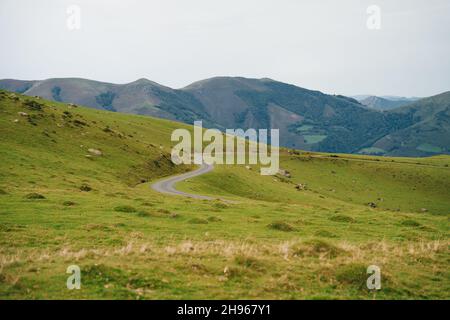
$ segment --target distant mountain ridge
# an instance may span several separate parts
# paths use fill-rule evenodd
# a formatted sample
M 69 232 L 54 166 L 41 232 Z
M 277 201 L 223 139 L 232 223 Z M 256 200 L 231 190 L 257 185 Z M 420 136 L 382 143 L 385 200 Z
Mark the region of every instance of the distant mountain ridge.
M 362 104 L 370 108 L 382 111 L 389 110 L 409 104 L 420 99 L 416 97 L 407 97 L 387 96 L 383 96 L 379 97 L 377 96 L 363 95 L 358 96 L 353 97 Z
M 423 131 L 432 128 L 433 132 L 439 132 L 439 137 L 449 133 L 446 109 L 448 98 L 446 94 L 432 103 L 425 99 L 416 101 L 411 108 L 381 112 L 359 102 L 354 98 L 337 95 L 330 95 L 265 78 L 261 79 L 252 79 L 240 77 L 215 77 L 193 83 L 181 89 L 173 89 L 146 79 L 140 79 L 127 84 L 114 84 L 78 78 L 58 78 L 39 81 L 23 81 L 10 79 L 0 80 L 0 88 L 57 101 L 70 102 L 98 109 L 160 117 L 192 124 L 196 120 L 203 120 L 204 126 L 222 129 L 229 128 L 280 128 L 280 141 L 283 146 L 307 150 L 332 152 L 422 156 L 450 152 L 450 142 L 445 139 L 437 140 L 430 134 Z M 420 113 L 421 100 L 427 104 L 426 112 Z M 410 133 L 419 130 L 415 137 L 420 137 L 413 140 Z

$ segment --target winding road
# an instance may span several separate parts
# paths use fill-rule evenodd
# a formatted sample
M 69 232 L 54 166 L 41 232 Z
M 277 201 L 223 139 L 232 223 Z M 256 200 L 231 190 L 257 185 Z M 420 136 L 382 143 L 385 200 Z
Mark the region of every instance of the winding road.
M 175 184 L 178 182 L 204 174 L 211 171 L 213 169 L 213 165 L 203 163 L 198 169 L 179 175 L 170 177 L 159 181 L 151 185 L 152 189 L 159 192 L 167 194 L 184 196 L 197 199 L 214 200 L 214 198 L 208 196 L 192 194 L 181 191 L 175 189 Z

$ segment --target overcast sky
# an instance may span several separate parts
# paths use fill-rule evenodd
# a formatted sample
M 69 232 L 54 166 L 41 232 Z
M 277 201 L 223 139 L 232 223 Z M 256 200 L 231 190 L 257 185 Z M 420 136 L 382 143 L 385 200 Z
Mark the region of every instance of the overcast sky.
M 418 96 L 427 96 L 450 90 L 450 0 L 444 0 L 339 0 L 320 1 L 282 0 L 111 0 L 105 1 L 83 0 L 0 0 L 0 78 L 41 79 L 56 77 L 80 77 L 116 83 L 127 83 L 143 77 L 177 89 L 197 80 L 220 75 L 239 76 L 260 78 L 265 77 L 328 93 Z M 366 11 L 369 5 L 377 5 L 381 10 L 381 28 L 377 30 L 368 29 L 366 22 L 369 16 Z M 80 29 L 69 29 L 67 19 L 74 16 L 67 13 L 69 5 L 77 5 L 81 11 Z

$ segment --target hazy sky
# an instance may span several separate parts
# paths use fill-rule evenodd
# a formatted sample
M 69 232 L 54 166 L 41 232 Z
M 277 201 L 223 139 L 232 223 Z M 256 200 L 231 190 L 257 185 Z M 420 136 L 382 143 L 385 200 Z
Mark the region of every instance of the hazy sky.
M 427 96 L 450 90 L 450 0 L 369 0 L 312 1 L 290 0 L 111 0 L 105 1 L 83 0 L 0 0 L 0 78 L 41 79 L 56 77 L 80 77 L 116 83 L 125 83 L 144 77 L 168 86 L 179 88 L 201 79 L 221 75 L 269 78 L 328 93 Z M 365 12 L 369 5 L 377 5 L 381 10 L 381 30 L 369 30 L 366 24 L 369 15 Z M 81 11 L 80 29 L 71 30 L 67 25 L 69 5 L 77 5 Z

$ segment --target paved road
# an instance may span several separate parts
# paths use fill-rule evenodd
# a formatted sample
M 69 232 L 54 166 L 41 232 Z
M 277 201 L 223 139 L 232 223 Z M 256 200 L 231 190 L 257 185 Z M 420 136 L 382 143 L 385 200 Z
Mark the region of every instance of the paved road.
M 200 199 L 213 200 L 214 198 L 207 196 L 192 194 L 180 191 L 175 189 L 175 184 L 178 182 L 204 174 L 211 171 L 213 168 L 213 166 L 204 163 L 196 170 L 185 173 L 180 175 L 167 178 L 157 182 L 151 185 L 152 188 L 157 191 L 163 193 L 175 195 L 179 195 L 192 198 Z

